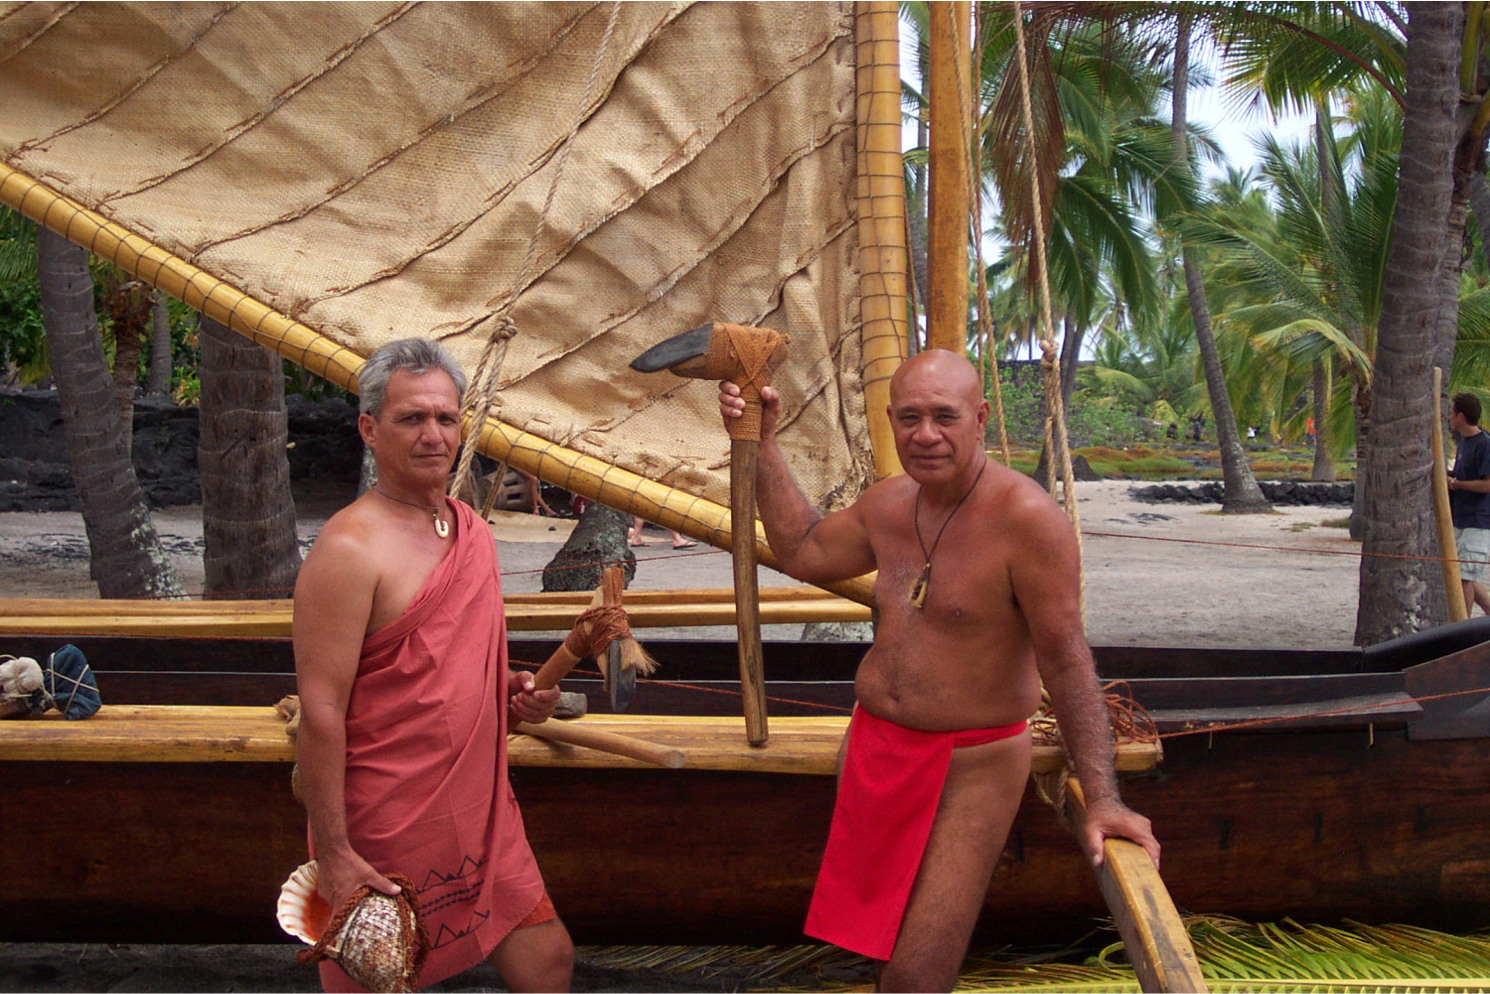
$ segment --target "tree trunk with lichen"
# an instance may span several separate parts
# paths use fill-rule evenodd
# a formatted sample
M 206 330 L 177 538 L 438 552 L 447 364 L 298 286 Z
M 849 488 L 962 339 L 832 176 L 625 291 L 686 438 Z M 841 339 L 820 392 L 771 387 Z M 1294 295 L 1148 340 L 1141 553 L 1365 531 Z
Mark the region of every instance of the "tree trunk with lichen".
M 1363 515 L 1365 530 L 1355 642 L 1369 645 L 1431 627 L 1446 620 L 1446 599 L 1439 566 L 1431 501 L 1431 432 L 1438 429 L 1432 406 L 1432 375 L 1439 329 L 1442 266 L 1448 246 L 1445 231 L 1453 196 L 1459 91 L 1458 66 L 1465 11 L 1460 4 L 1414 4 L 1409 8 L 1410 28 L 1407 50 L 1407 105 L 1405 109 L 1398 197 L 1394 211 L 1391 244 L 1385 266 L 1384 290 L 1372 384 L 1370 429 L 1364 478 Z
M 113 382 L 105 360 L 93 298 L 94 288 L 86 250 L 43 227 L 38 230 L 37 246 L 41 309 L 53 377 L 57 388 L 69 458 L 91 552 L 90 570 L 103 598 L 154 598 L 179 596 L 183 593 L 155 530 L 134 471 L 114 397 Z
M 275 354 L 203 316 L 200 326 L 201 358 L 200 438 L 198 448 L 198 465 L 201 483 L 206 591 L 210 597 L 222 599 L 258 599 L 290 596 L 301 561 L 287 455 L 288 432 L 281 359 Z

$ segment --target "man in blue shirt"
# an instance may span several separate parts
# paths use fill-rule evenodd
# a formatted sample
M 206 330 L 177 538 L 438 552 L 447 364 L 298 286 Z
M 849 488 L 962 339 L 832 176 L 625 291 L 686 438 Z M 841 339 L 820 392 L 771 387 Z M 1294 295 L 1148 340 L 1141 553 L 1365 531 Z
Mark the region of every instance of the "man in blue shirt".
M 1482 409 L 1478 398 L 1468 393 L 1458 393 L 1451 400 L 1449 427 L 1459 438 L 1455 462 L 1448 481 L 1452 518 L 1466 611 L 1472 614 L 1474 604 L 1490 615 L 1490 596 L 1482 585 L 1490 558 L 1490 437 L 1479 426 Z

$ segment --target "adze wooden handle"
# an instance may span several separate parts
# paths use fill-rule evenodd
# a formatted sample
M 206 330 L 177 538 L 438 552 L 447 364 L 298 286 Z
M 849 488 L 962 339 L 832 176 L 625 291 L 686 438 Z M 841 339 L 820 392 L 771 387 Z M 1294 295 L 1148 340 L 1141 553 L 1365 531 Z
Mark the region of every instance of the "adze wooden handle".
M 514 731 L 551 741 L 582 747 L 625 757 L 669 769 L 679 769 L 685 765 L 685 755 L 681 750 L 614 733 L 586 727 L 578 722 L 563 722 L 552 719 L 537 725 L 520 722 L 513 727 Z

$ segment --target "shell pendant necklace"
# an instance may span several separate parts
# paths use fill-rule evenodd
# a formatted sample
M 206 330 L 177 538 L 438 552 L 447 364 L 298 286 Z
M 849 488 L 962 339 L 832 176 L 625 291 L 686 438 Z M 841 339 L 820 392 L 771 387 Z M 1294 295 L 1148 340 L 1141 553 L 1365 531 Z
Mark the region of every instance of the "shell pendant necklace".
M 986 457 L 974 481 L 944 521 L 929 552 L 926 548 L 919 527 L 919 507 L 921 491 L 918 487 L 913 513 L 913 527 L 925 561 L 923 568 L 910 591 L 909 600 L 916 609 L 923 609 L 929 585 L 934 554 L 950 522 L 976 488 L 987 466 Z
M 416 507 L 431 513 L 435 532 L 440 539 L 448 538 L 450 531 L 449 523 L 441 519 L 439 506 L 426 505 L 395 497 L 383 491 L 375 484 L 372 489 L 387 499 L 410 506 Z

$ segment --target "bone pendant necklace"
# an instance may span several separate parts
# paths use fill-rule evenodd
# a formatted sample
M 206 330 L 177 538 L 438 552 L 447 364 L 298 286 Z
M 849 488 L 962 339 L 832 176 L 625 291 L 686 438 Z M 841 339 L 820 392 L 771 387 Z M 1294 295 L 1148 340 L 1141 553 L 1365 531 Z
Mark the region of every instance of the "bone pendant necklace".
M 443 539 L 449 537 L 450 529 L 448 523 L 440 518 L 440 506 L 425 505 L 395 497 L 383 491 L 375 484 L 373 489 L 382 496 L 393 501 L 422 509 L 431 513 L 435 532 L 439 538 Z
M 923 609 L 929 585 L 934 554 L 950 522 L 976 488 L 987 465 L 986 457 L 973 483 L 944 521 L 929 552 L 926 549 L 919 527 L 919 507 L 921 492 L 918 487 L 913 513 L 913 524 L 916 536 L 925 561 L 923 568 L 910 590 L 909 601 L 916 609 Z

